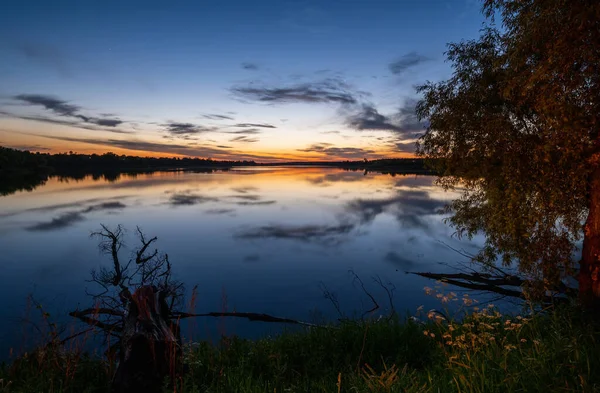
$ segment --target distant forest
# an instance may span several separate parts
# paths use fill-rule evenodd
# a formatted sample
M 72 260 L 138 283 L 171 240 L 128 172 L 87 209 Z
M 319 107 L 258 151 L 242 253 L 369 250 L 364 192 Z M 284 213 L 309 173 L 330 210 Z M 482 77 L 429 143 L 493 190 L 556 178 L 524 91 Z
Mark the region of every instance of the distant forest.
M 253 161 L 230 161 L 195 158 L 164 158 L 118 155 L 113 153 L 97 154 L 60 153 L 54 154 L 24 151 L 0 146 L 0 195 L 6 195 L 19 190 L 29 190 L 45 182 L 50 175 L 80 178 L 88 175 L 101 176 L 109 180 L 118 178 L 119 174 L 149 172 L 164 170 L 191 170 L 205 172 L 211 172 L 215 170 L 225 170 L 241 166 L 314 166 L 389 173 L 434 174 L 426 166 L 424 160 L 415 158 L 397 159 L 362 160 L 358 161 L 261 163 Z

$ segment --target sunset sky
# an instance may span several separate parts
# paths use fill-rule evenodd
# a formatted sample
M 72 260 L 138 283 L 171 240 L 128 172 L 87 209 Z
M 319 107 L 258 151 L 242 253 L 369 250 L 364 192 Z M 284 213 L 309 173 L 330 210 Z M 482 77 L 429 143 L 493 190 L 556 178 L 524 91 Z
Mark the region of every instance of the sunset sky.
M 424 128 L 414 116 L 415 84 L 446 79 L 452 71 L 443 54 L 447 43 L 476 37 L 483 21 L 478 0 L 409 0 L 247 1 L 92 1 L 4 0 L 0 6 L 0 145 L 33 151 L 97 153 L 110 152 L 135 155 L 211 157 L 215 159 L 252 159 L 257 161 L 354 159 L 410 156 L 414 148 L 414 140 Z

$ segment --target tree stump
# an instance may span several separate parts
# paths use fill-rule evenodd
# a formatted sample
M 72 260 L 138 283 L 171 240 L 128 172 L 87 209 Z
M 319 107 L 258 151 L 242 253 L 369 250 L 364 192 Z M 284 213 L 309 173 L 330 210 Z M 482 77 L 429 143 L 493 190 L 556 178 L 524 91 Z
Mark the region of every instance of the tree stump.
M 121 338 L 121 348 L 118 366 L 112 384 L 112 393 L 157 393 L 161 392 L 166 377 L 173 379 L 178 372 L 181 364 L 181 340 L 178 327 L 169 320 L 168 306 L 165 300 L 166 294 L 153 286 L 142 286 L 135 291 L 133 295 L 127 293 L 123 295 L 128 300 L 128 311 L 124 321 L 124 328 Z

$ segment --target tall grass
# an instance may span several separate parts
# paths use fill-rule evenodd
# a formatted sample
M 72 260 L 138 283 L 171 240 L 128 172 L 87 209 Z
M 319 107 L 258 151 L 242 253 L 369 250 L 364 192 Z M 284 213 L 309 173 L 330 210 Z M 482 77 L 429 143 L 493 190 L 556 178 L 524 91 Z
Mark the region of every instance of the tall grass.
M 595 317 L 573 307 L 565 307 L 533 316 L 504 316 L 493 306 L 473 311 L 459 322 L 448 320 L 436 313 L 427 313 L 430 318 L 401 320 L 397 318 L 370 321 L 346 322 L 331 328 L 311 328 L 304 331 L 288 332 L 254 341 L 225 336 L 215 345 L 203 342 L 186 345 L 184 349 L 186 372 L 165 390 L 173 392 L 484 392 L 600 392 L 600 325 Z M 76 350 L 50 346 L 33 352 L 0 367 L 0 392 L 108 392 L 113 365 Z

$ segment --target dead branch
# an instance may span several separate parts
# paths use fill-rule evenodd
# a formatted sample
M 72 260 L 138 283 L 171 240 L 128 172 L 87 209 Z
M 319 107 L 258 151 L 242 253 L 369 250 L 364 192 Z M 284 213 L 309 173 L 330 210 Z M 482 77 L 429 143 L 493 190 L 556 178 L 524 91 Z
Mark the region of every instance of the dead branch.
M 294 324 L 311 327 L 327 328 L 331 328 L 331 326 L 319 325 L 287 318 L 281 318 L 262 313 L 244 312 L 211 312 L 197 314 L 193 313 L 175 312 L 171 314 L 171 319 L 181 319 L 193 317 L 233 317 L 244 318 L 252 321 L 256 321 L 272 323 L 281 323 Z

